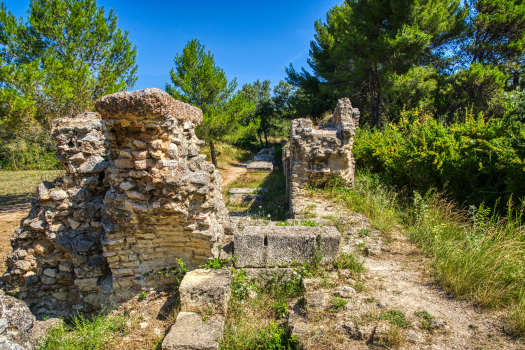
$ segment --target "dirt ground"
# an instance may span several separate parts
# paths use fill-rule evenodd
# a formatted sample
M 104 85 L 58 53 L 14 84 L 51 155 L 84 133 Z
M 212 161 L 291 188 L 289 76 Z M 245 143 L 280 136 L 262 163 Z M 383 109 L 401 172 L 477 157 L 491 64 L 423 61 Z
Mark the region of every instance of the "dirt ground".
M 377 327 L 383 323 L 381 315 L 395 310 L 405 315 L 407 323 L 406 328 L 401 328 L 398 348 L 414 350 L 485 349 L 525 349 L 524 340 L 511 336 L 506 324 L 506 315 L 504 310 L 489 310 L 480 308 L 467 301 L 457 300 L 440 287 L 427 268 L 429 263 L 429 259 L 400 232 L 385 235 L 367 225 L 346 229 L 342 233 L 342 251 L 359 256 L 362 260 L 367 271 L 356 280 L 342 276 L 330 277 L 333 287 L 318 287 L 315 291 L 321 291 L 328 297 L 336 291 L 337 286 L 344 285 L 354 287 L 358 293 L 349 300 L 343 311 L 334 313 L 329 306 L 309 314 L 309 309 L 306 313 L 299 311 L 289 317 L 301 325 L 303 335 L 301 341 L 307 349 L 368 349 L 378 347 L 373 341 Z M 310 198 L 311 217 L 318 219 L 326 216 L 327 209 L 338 217 L 347 217 L 351 216 L 322 198 Z M 431 326 L 422 324 L 421 312 L 427 312 L 436 321 Z M 361 336 L 354 336 L 360 332 Z

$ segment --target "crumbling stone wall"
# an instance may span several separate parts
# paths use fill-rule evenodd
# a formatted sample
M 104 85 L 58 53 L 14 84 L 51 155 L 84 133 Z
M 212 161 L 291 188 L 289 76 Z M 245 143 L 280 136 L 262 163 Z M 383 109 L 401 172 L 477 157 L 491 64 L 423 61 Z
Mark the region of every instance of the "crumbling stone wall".
M 94 113 L 86 113 L 75 118 L 66 118 L 53 121 L 53 137 L 57 144 L 57 159 L 64 164 L 67 175 L 52 182 L 41 182 L 37 188 L 37 200 L 32 200 L 30 214 L 21 221 L 21 227 L 15 231 L 11 241 L 13 250 L 7 255 L 6 261 L 8 269 L 3 278 L 7 291 L 12 294 L 18 293 L 19 297 L 34 307 L 33 311 L 41 315 L 69 315 L 74 310 L 81 311 L 86 314 L 100 310 L 106 302 L 111 291 L 111 274 L 106 261 L 102 254 L 102 246 L 100 242 L 103 231 L 102 223 L 103 201 L 106 189 L 102 181 L 106 166 L 103 127 L 99 114 Z
M 317 186 L 330 182 L 335 175 L 345 181 L 348 186 L 353 187 L 355 163 L 352 152 L 355 131 L 359 124 L 359 110 L 352 107 L 349 98 L 344 98 L 339 100 L 336 108 L 329 122 L 314 127 L 310 119 L 296 119 L 292 121 L 289 149 L 283 153 L 283 162 L 287 179 L 287 185 L 290 197 L 290 212 L 293 218 L 303 213 L 306 205 L 303 200 L 302 189 L 309 184 Z
M 109 188 L 104 200 L 108 213 L 103 221 L 106 232 L 101 241 L 113 275 L 113 285 L 116 301 L 125 300 L 143 288 L 158 288 L 175 284 L 175 278 L 156 273 L 167 268 L 176 267 L 179 257 L 191 271 L 211 258 L 219 256 L 218 245 L 224 232 L 223 225 L 228 219 L 228 213 L 220 192 L 221 177 L 218 171 L 199 152 L 204 143 L 195 136 L 194 127 L 202 122 L 202 110 L 173 99 L 170 95 L 158 89 L 148 89 L 131 93 L 123 92 L 105 96 L 96 103 L 96 109 L 101 115 L 106 126 L 106 143 L 109 162 L 105 180 Z

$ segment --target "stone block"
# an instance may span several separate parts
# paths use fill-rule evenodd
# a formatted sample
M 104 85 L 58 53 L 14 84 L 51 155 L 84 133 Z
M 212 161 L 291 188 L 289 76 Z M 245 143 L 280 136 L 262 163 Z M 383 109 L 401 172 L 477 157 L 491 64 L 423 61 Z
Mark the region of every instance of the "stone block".
M 298 226 L 275 226 L 270 225 L 250 227 L 234 234 L 234 241 L 236 260 L 234 265 L 238 268 L 301 265 L 305 263 L 313 263 L 315 259 L 321 257 L 321 264 L 328 264 L 334 261 L 338 253 L 341 236 L 335 228 L 330 226 L 320 227 Z
M 199 350 L 219 350 L 219 340 L 222 339 L 225 318 L 221 315 L 215 315 L 211 316 L 204 321 L 200 314 L 189 312 L 180 312 L 177 317 L 175 324 L 171 328 L 162 345 L 162 350 L 188 350 L 192 349 Z
M 181 283 L 179 290 L 181 301 L 181 310 L 187 312 L 216 313 L 226 315 L 228 302 L 231 294 L 230 287 L 231 283 L 229 270 L 217 270 L 197 269 L 186 274 Z
M 259 161 L 266 162 L 273 162 L 274 160 L 274 155 L 272 154 L 259 154 L 254 157 L 254 161 L 259 162 Z
M 270 162 L 256 161 L 247 165 L 247 172 L 272 172 L 273 170 L 273 163 Z
M 265 197 L 264 195 L 244 194 L 236 194 L 232 196 L 231 196 L 229 201 L 234 204 L 241 205 L 239 204 L 252 205 L 263 205 L 265 201 Z
M 269 189 L 267 188 L 230 188 L 229 191 L 230 194 L 267 194 L 269 191 Z

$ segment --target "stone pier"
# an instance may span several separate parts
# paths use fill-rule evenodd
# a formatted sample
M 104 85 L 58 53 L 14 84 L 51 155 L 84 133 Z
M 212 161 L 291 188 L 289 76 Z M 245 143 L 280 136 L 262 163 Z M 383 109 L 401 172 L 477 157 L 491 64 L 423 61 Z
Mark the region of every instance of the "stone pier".
M 106 234 L 102 237 L 103 251 L 113 275 L 113 285 L 116 301 L 122 301 L 144 289 L 170 287 L 176 283 L 176 276 L 181 262 L 191 271 L 211 258 L 218 256 L 219 239 L 223 234 L 223 223 L 229 217 L 220 193 L 221 178 L 219 172 L 199 152 L 204 143 L 195 136 L 194 127 L 202 122 L 202 110 L 176 100 L 160 89 L 148 89 L 131 93 L 123 92 L 106 96 L 96 102 L 96 108 L 102 117 L 106 127 L 106 144 L 109 163 L 105 180 L 109 188 L 104 200 L 107 214 L 103 222 Z

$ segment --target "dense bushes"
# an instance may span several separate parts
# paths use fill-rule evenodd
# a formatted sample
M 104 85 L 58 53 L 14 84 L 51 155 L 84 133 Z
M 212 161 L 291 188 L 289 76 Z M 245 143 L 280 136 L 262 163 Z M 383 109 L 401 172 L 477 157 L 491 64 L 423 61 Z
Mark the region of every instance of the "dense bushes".
M 525 163 L 525 134 L 520 122 L 509 119 L 490 119 L 486 122 L 482 116 L 476 118 L 467 114 L 466 121 L 449 125 L 421 114 L 417 111 L 404 112 L 401 120 L 397 125 L 389 124 L 382 130 L 360 129 L 356 135 L 354 153 L 358 167 L 366 168 L 375 173 L 380 173 L 391 185 L 395 185 L 398 189 L 415 190 L 424 193 L 433 188 L 445 192 L 447 196 L 460 204 L 477 205 L 483 202 L 490 206 L 507 202 L 511 197 L 515 201 L 521 200 L 525 195 Z

